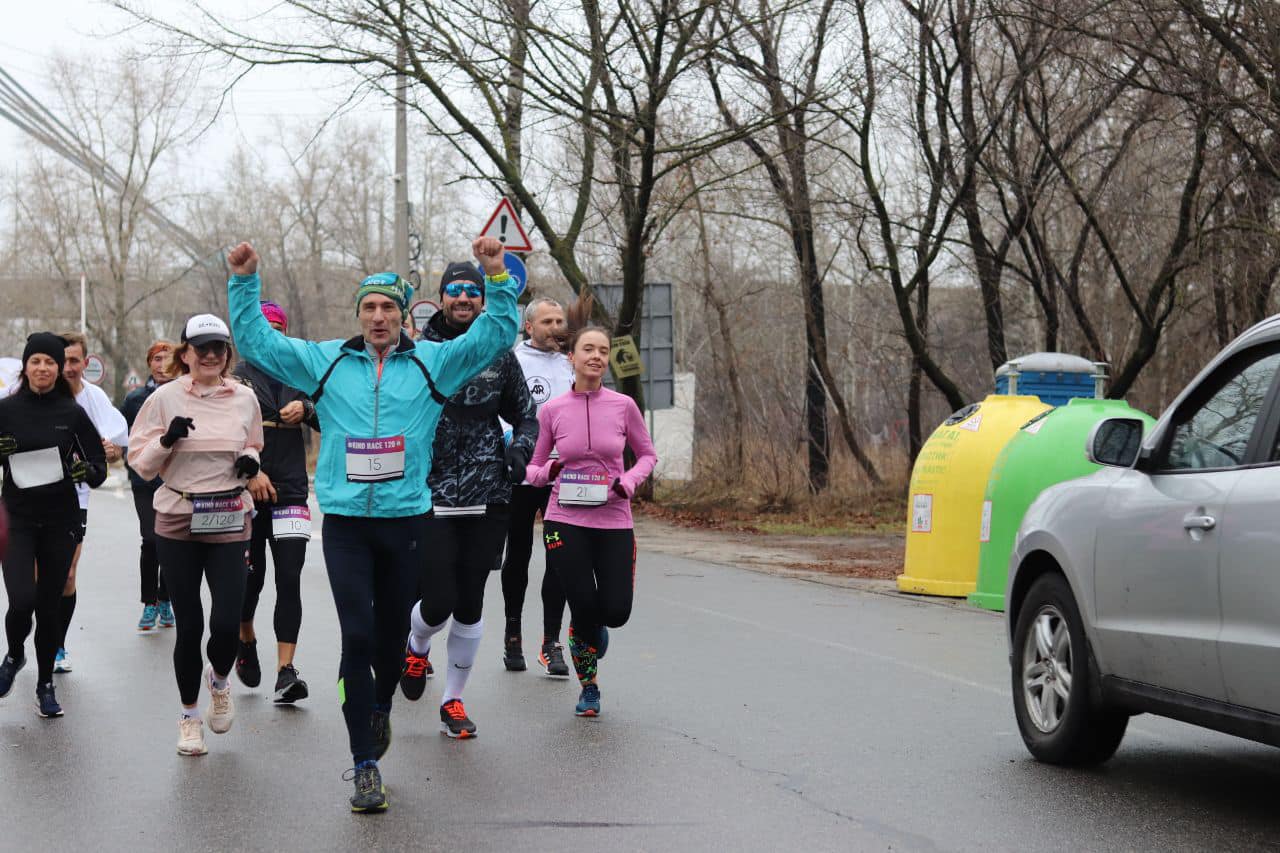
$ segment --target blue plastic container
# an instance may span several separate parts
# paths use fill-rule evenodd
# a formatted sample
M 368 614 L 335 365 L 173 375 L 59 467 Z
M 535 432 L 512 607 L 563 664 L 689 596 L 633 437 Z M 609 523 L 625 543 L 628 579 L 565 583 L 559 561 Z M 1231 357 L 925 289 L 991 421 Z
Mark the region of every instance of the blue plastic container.
M 1066 404 L 1070 399 L 1102 397 L 1101 384 L 1106 380 L 1105 365 L 1097 364 L 1079 356 L 1060 353 L 1042 352 L 1013 359 L 1001 366 L 996 372 L 995 393 L 1002 395 L 1012 394 L 1038 396 L 1044 403 L 1055 406 Z

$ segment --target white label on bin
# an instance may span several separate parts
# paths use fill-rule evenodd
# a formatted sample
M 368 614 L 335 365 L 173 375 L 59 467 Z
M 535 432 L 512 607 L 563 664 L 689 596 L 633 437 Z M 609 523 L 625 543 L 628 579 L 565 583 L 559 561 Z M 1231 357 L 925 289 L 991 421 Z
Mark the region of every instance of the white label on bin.
M 1045 419 L 1041 418 L 1036 420 L 1025 428 L 1024 432 L 1031 434 L 1038 434 L 1044 424 Z
M 979 431 L 982 421 L 982 413 L 977 413 L 967 420 L 957 426 L 958 428 L 976 433 Z
M 911 529 L 912 533 L 931 533 L 932 513 L 932 494 L 918 494 L 913 496 Z
M 992 502 L 988 500 L 983 502 L 981 518 L 980 535 L 980 543 L 987 543 L 990 541 L 991 531 L 992 509 Z

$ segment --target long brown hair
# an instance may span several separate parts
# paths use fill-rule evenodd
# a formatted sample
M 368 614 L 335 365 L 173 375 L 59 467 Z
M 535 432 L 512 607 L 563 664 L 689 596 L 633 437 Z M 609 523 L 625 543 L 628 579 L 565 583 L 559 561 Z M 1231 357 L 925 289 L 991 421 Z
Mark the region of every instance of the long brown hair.
M 194 347 L 188 342 L 181 342 L 172 352 L 169 363 L 164 374 L 171 380 L 176 379 L 190 372 L 190 368 L 183 360 L 183 355 Z M 236 353 L 233 345 L 228 341 L 227 346 L 227 360 L 220 375 L 224 377 L 230 374 L 236 362 Z
M 601 325 L 594 323 L 591 319 L 595 304 L 594 295 L 589 291 L 580 294 L 566 311 L 566 323 L 569 333 L 565 353 L 572 353 L 582 334 L 589 331 L 596 331 L 602 333 L 611 344 L 613 339 L 610 331 Z

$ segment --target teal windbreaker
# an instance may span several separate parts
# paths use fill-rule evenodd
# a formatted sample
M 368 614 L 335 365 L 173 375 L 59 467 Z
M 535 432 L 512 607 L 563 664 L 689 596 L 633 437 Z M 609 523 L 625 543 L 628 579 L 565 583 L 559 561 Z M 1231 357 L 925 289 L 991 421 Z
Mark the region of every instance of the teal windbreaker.
M 464 335 L 448 342 L 412 341 L 402 331 L 399 343 L 384 360 L 381 378 L 361 335 L 346 341 L 309 342 L 288 337 L 272 329 L 260 310 L 260 277 L 256 275 L 233 275 L 228 282 L 229 315 L 236 347 L 244 358 L 286 385 L 312 395 L 323 428 L 315 481 L 317 498 L 324 513 L 362 517 L 403 517 L 426 513 L 433 506 L 426 482 L 431 465 L 433 439 L 445 400 L 512 346 L 517 330 L 516 281 L 495 282 L 486 278 L 486 307 Z M 404 478 L 379 482 L 351 482 L 347 479 L 346 438 L 383 438 L 403 435 L 405 443 Z M 333 366 L 318 400 L 313 393 Z M 430 390 L 423 366 L 433 382 L 438 395 Z

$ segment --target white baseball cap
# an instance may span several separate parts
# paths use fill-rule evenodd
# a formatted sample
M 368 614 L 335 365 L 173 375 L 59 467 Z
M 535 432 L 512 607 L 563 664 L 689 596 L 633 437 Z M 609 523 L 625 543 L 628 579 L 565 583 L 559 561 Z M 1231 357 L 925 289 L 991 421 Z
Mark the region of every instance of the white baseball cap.
M 191 317 L 186 324 L 181 337 L 182 341 L 197 346 L 203 345 L 215 341 L 230 342 L 231 338 L 230 330 L 222 320 L 211 314 L 200 314 Z

